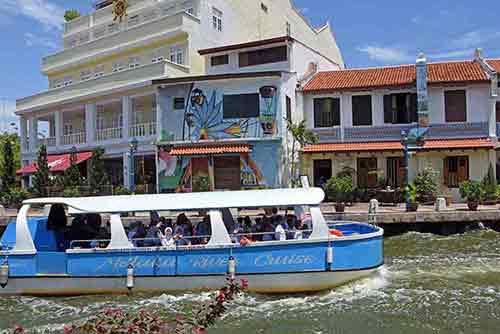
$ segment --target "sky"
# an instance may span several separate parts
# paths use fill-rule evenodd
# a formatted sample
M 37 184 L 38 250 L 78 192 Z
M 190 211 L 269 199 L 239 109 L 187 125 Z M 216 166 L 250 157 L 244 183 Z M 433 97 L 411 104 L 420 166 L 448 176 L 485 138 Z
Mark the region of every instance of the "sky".
M 418 53 L 424 52 L 431 61 L 471 59 L 475 48 L 482 47 L 484 57 L 500 57 L 500 21 L 497 10 L 499 2 L 491 0 L 477 1 L 453 0 L 422 0 L 418 1 L 384 0 L 295 0 L 296 7 L 316 28 L 330 22 L 347 68 L 380 66 L 407 63 L 414 63 Z M 0 0 L 0 40 L 2 44 L 0 51 L 0 131 L 9 128 L 9 123 L 16 119 L 13 115 L 16 99 L 46 90 L 48 85 L 47 80 L 40 72 L 41 57 L 54 53 L 61 48 L 61 43 L 63 16 L 65 9 L 76 9 L 83 13 L 88 13 L 91 9 L 92 0 Z

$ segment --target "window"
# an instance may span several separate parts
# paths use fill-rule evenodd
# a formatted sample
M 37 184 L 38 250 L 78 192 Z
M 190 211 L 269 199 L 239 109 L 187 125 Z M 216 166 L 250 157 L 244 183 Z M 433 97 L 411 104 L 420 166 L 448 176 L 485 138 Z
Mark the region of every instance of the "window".
M 499 122 L 500 122 L 500 102 L 496 102 L 496 121 Z
M 184 110 L 185 106 L 185 98 L 179 97 L 175 97 L 173 101 L 174 110 Z
M 129 57 L 129 59 L 128 64 L 129 68 L 135 68 L 140 66 L 140 57 L 136 56 L 131 56 L 133 57 Z
M 184 51 L 182 48 L 176 47 L 172 47 L 170 51 L 170 60 L 173 64 L 174 63 L 182 65 L 184 64 Z
M 456 156 L 454 157 L 448 157 L 444 159 L 444 173 L 443 171 L 444 179 L 444 183 L 450 188 L 456 188 L 460 186 L 460 184 L 468 180 L 469 180 L 469 160 L 468 156 Z
M 465 90 L 456 90 L 454 91 L 445 91 L 444 96 L 445 94 L 445 114 L 446 122 L 466 122 L 467 117 L 466 116 L 466 94 Z
M 123 61 L 118 61 L 114 63 L 113 62 L 113 67 L 112 72 L 118 72 L 123 70 L 127 67 L 125 63 L 125 61 L 121 60 Z
M 371 95 L 362 95 L 358 96 L 352 96 L 352 110 L 353 126 L 367 126 L 372 125 L 372 100 Z
M 404 163 L 404 159 L 400 157 L 388 157 L 387 160 L 387 185 L 396 188 L 404 186 L 405 168 Z
M 254 118 L 259 117 L 260 113 L 260 99 L 259 94 L 243 94 L 239 95 L 224 95 L 223 100 L 223 119 L 248 118 Z
M 73 78 L 70 76 L 66 77 L 63 80 L 63 86 L 68 86 L 72 84 L 73 84 Z
M 417 95 L 408 93 L 403 93 L 399 94 L 392 94 L 384 96 L 384 123 L 389 124 L 406 124 L 413 123 L 418 121 Z
M 222 17 L 223 15 L 222 11 L 221 11 L 214 7 L 212 13 L 213 11 L 213 17 L 212 15 L 213 23 L 213 28 L 216 30 L 221 32 L 223 29 Z
M 163 50 L 159 49 L 152 52 L 151 58 L 152 63 L 162 62 L 164 59 L 164 55 L 163 57 L 162 51 Z
M 65 136 L 68 135 L 74 134 L 73 133 L 73 124 L 71 123 L 65 123 L 63 126 L 63 132 Z
M 225 65 L 229 64 L 229 57 L 226 53 L 226 55 L 212 56 L 211 59 L 211 66 L 216 66 Z
M 102 77 L 104 74 L 104 66 L 102 65 L 98 66 L 94 69 L 94 76 L 95 78 Z
M 91 79 L 92 77 L 92 71 L 90 70 L 83 70 L 82 72 L 81 70 L 80 77 L 81 81 L 85 81 Z
M 268 12 L 268 7 L 263 3 L 261 3 L 261 10 L 265 13 L 267 14 Z
M 287 61 L 288 57 L 287 52 L 287 46 L 280 46 L 271 48 L 247 52 L 243 52 L 239 54 L 239 67 L 253 66 L 263 64 L 282 62 Z
M 286 96 L 286 119 L 292 121 L 292 101 L 290 97 L 288 96 Z
M 314 128 L 323 128 L 336 126 L 340 125 L 340 98 L 319 98 L 314 100 Z
M 59 79 L 56 79 L 52 81 L 51 87 L 54 88 L 59 88 L 63 86 L 63 80 Z
M 377 158 L 358 158 L 357 163 L 357 177 L 358 185 L 357 183 L 358 188 L 373 188 L 377 186 Z

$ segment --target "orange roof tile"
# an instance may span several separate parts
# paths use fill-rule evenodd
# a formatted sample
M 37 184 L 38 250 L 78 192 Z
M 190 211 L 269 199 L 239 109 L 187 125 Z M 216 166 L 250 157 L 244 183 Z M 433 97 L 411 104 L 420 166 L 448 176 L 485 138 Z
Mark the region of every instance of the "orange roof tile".
M 494 70 L 498 73 L 500 73 L 500 59 L 490 59 L 492 60 L 487 60 L 487 62 L 490 66 L 494 68 Z
M 382 151 L 386 151 L 403 150 L 402 143 L 395 141 L 386 141 L 384 142 L 371 142 L 349 143 L 333 143 L 315 144 L 304 147 L 302 151 L 305 153 L 328 153 L 351 152 Z M 425 143 L 422 149 L 425 150 L 448 149 L 463 149 L 486 148 L 494 148 L 493 142 L 487 138 L 477 138 L 473 139 L 434 139 L 425 141 Z
M 246 144 L 217 144 L 215 145 L 203 145 L 183 146 L 179 146 L 172 148 L 170 154 L 177 156 L 205 155 L 212 155 L 232 153 L 238 154 L 241 153 L 250 153 L 250 145 Z
M 303 90 L 307 92 L 365 90 L 386 87 L 414 86 L 416 82 L 416 69 L 415 65 L 402 65 L 400 66 L 386 67 L 363 69 L 354 69 L 323 72 L 317 73 L 305 86 Z M 458 82 L 487 82 L 490 80 L 479 63 L 472 61 L 462 61 L 458 62 L 428 63 L 428 80 L 429 84 L 451 83 Z

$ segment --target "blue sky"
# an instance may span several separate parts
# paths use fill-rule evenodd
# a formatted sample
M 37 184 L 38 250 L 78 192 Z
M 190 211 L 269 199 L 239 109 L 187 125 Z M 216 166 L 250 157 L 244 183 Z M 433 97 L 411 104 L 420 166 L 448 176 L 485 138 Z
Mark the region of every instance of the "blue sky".
M 330 22 L 335 34 L 346 64 L 350 68 L 414 62 L 419 52 L 425 52 L 430 60 L 436 61 L 472 58 L 473 50 L 477 47 L 482 47 L 485 57 L 500 57 L 500 21 L 497 11 L 492 9 L 498 7 L 498 1 L 430 0 L 410 1 L 380 0 L 375 1 L 331 0 L 295 0 L 296 6 L 316 26 L 321 26 L 326 22 Z M 69 7 L 78 9 L 83 13 L 90 12 L 92 0 L 0 0 L 0 39 L 3 45 L 0 55 L 0 129 L 4 129 L 12 119 L 15 99 L 45 90 L 48 82 L 40 73 L 40 61 L 43 56 L 55 52 L 60 48 L 61 30 L 64 10 Z

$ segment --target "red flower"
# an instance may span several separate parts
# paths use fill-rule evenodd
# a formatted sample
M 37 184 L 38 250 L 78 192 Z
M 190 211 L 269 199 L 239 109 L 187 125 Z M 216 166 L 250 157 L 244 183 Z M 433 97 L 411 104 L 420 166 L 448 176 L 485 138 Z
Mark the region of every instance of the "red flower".
M 194 329 L 194 333 L 199 334 L 204 334 L 206 331 L 207 330 L 203 327 L 195 327 Z
M 245 290 L 248 289 L 248 280 L 246 279 L 241 279 L 241 289 Z
M 63 329 L 64 334 L 69 334 L 73 333 L 73 332 L 75 328 L 75 326 L 73 325 L 65 325 Z
M 220 291 L 218 296 L 217 297 L 217 301 L 222 303 L 223 302 L 225 301 L 226 297 L 225 293 L 222 291 Z
M 21 334 L 26 333 L 25 329 L 22 326 L 16 325 L 13 332 L 15 334 Z

